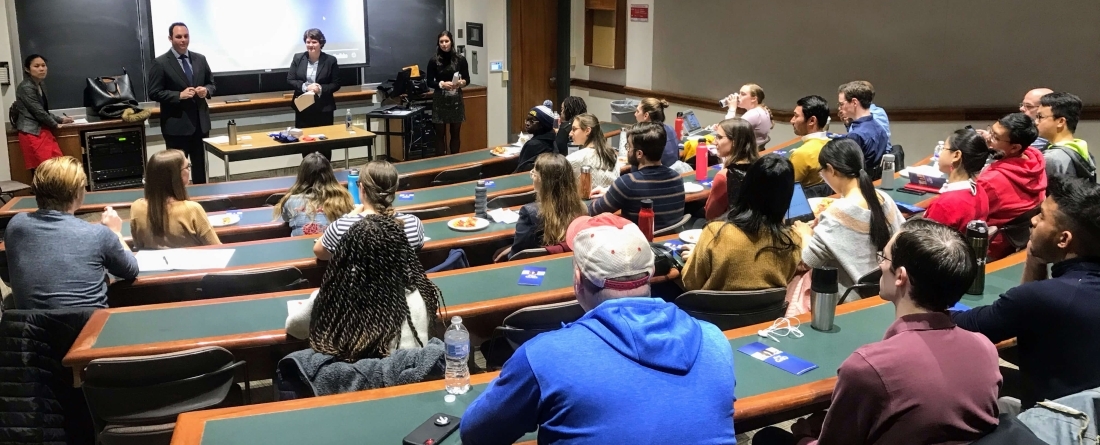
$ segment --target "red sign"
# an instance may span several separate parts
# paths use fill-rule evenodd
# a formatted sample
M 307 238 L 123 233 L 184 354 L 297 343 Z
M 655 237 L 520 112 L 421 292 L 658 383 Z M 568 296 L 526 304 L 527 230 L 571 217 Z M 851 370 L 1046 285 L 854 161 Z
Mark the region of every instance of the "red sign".
M 630 7 L 630 11 L 631 21 L 640 22 L 648 22 L 649 16 L 649 5 L 643 4 L 632 4 Z

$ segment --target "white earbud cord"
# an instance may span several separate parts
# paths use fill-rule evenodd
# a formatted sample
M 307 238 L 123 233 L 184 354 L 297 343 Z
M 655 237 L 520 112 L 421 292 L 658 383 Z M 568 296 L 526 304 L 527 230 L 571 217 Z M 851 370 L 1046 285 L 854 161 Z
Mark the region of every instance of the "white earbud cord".
M 804 334 L 799 330 L 800 322 L 796 317 L 784 317 L 775 320 L 772 325 L 767 328 L 758 331 L 758 336 L 769 338 L 780 343 L 779 337 L 785 337 L 790 336 L 796 338 L 801 338 Z

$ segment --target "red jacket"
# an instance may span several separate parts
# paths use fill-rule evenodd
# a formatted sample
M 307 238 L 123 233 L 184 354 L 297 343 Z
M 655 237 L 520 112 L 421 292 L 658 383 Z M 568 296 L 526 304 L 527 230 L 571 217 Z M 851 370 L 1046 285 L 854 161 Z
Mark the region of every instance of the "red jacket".
M 978 183 L 985 191 L 989 201 L 989 226 L 1001 226 L 1028 211 L 1040 205 L 1045 198 L 1047 179 L 1043 155 L 1038 150 L 1028 147 L 1019 157 L 995 161 L 978 176 Z M 999 233 L 990 240 L 989 260 L 993 261 L 1013 253 L 1011 248 Z
M 988 221 L 990 210 L 987 194 L 981 186 L 976 187 L 975 194 L 971 191 L 968 180 L 955 185 L 956 183 L 950 184 L 956 188 L 941 193 L 929 206 L 924 216 L 927 219 L 939 222 L 955 229 L 965 234 L 966 226 L 970 221 L 977 220 Z

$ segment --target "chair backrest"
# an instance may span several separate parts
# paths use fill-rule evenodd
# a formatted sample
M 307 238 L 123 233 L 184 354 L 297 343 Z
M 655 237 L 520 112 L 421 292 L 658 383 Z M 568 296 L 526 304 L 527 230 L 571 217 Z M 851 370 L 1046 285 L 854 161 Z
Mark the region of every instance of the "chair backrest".
M 400 210 L 401 213 L 415 216 L 422 220 L 426 220 L 440 218 L 452 215 L 450 206 L 443 206 L 441 207 L 437 207 L 425 209 L 418 209 Z
M 498 329 L 513 348 L 517 348 L 525 342 L 542 333 L 560 329 L 563 323 L 571 323 L 583 316 L 585 312 L 576 300 L 572 301 L 527 307 L 516 311 L 506 317 Z
M 1003 233 L 1006 241 L 1017 251 L 1024 249 L 1029 241 L 1031 228 L 1031 219 L 1040 212 L 1041 205 L 1036 207 L 1024 213 L 1005 224 L 999 228 L 999 232 Z
M 678 233 L 685 227 L 692 217 L 690 214 L 685 214 L 679 221 L 670 226 L 654 231 L 654 236 L 660 236 L 674 233 Z
M 241 271 L 210 273 L 203 276 L 198 289 L 203 298 L 214 298 L 265 293 L 308 288 L 310 284 L 303 277 L 301 272 L 296 267 L 280 267 L 267 269 L 254 269 Z
M 478 163 L 467 166 L 443 171 L 438 174 L 431 183 L 432 186 L 446 185 L 480 179 L 482 176 L 482 165 Z
M 285 195 L 285 193 L 276 193 L 269 196 L 265 201 L 264 206 L 275 206 Z
M 465 253 L 463 249 L 451 249 L 447 257 L 444 262 L 427 270 L 425 273 L 441 272 L 443 271 L 459 269 L 469 267 L 469 264 Z
M 491 210 L 496 209 L 515 207 L 524 205 L 535 201 L 536 197 L 536 192 L 532 190 L 532 191 L 516 194 L 503 195 L 492 198 L 487 203 L 487 208 Z
M 199 201 L 198 202 L 206 213 L 225 211 L 230 209 L 232 204 L 230 199 L 226 196 L 221 198 L 217 198 Z
M 878 295 L 880 292 L 879 282 L 882 275 L 881 269 L 877 268 L 861 277 L 856 281 L 856 284 L 848 288 L 838 301 L 843 303 L 849 294 L 854 291 L 862 298 L 869 298 Z
M 545 256 L 550 254 L 548 250 L 542 246 L 538 248 L 526 249 L 516 253 L 510 256 L 508 260 L 517 260 L 540 257 Z
M 722 330 L 727 330 L 773 320 L 784 315 L 787 306 L 785 287 L 752 291 L 690 291 L 680 295 L 674 300 L 674 304 L 695 318 L 712 323 Z
M 235 360 L 232 354 L 224 348 L 209 346 L 178 352 L 147 356 L 95 359 L 86 366 L 83 389 L 90 411 L 96 420 L 112 424 L 134 424 L 161 421 L 172 422 L 179 413 L 215 406 L 224 400 L 234 382 L 235 370 L 245 362 Z
M 905 153 L 903 147 L 900 145 L 891 145 L 889 152 L 895 156 L 895 166 L 905 166 Z M 901 170 L 896 168 L 896 170 Z

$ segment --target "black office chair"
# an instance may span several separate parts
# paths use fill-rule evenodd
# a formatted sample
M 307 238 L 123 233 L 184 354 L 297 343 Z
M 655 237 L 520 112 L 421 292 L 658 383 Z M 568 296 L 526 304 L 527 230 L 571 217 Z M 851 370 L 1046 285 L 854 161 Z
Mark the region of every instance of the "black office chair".
M 532 190 L 532 191 L 516 194 L 503 195 L 495 197 L 489 200 L 486 205 L 489 210 L 522 206 L 535 201 L 536 197 L 536 192 Z
M 583 316 L 585 312 L 576 300 L 572 301 L 527 307 L 516 311 L 506 317 L 500 326 L 496 328 L 492 337 L 481 344 L 480 348 L 489 369 L 499 369 L 514 353 L 516 349 L 527 341 L 542 333 L 549 332 L 560 329 L 563 323 L 571 323 Z
M 279 267 L 267 269 L 253 269 L 241 271 L 210 273 L 203 276 L 198 288 L 198 293 L 205 299 L 266 293 L 309 288 L 309 283 L 298 269 L 294 267 Z
M 1020 251 L 1026 247 L 1030 237 L 1031 227 L 1031 219 L 1040 212 L 1040 205 L 1015 218 L 997 229 L 1002 233 L 1005 239 L 1016 251 Z
M 710 322 L 722 330 L 727 330 L 775 320 L 785 314 L 787 307 L 785 287 L 752 291 L 689 291 L 679 296 L 672 302 L 678 307 L 697 319 Z
M 897 166 L 894 171 L 899 171 L 906 166 L 905 162 L 905 153 L 903 147 L 900 145 L 892 145 L 889 150 L 889 153 L 895 155 L 895 166 Z
M 400 210 L 401 213 L 418 217 L 421 221 L 445 217 L 453 215 L 450 206 L 443 206 L 441 207 L 437 207 L 425 209 L 418 209 Z
M 276 193 L 269 196 L 265 201 L 264 206 L 274 206 L 278 204 L 282 199 L 285 195 L 285 193 Z
M 674 233 L 679 233 L 688 223 L 692 217 L 690 214 L 685 214 L 680 221 L 670 226 L 663 228 L 659 230 L 655 230 L 653 234 L 655 237 L 660 236 L 666 235 Z
M 877 269 L 861 277 L 857 280 L 856 284 L 848 288 L 837 302 L 843 303 L 846 300 L 850 293 L 854 291 L 862 298 L 869 298 L 878 295 L 880 291 L 879 282 L 882 275 L 881 269 Z
M 9 180 L 7 181 L 0 181 L 0 203 L 5 204 L 12 199 L 16 193 L 22 192 L 30 189 L 29 185 L 16 181 Z
M 179 352 L 147 356 L 98 359 L 91 361 L 86 368 L 83 391 L 96 428 L 98 443 L 105 445 L 170 444 L 176 419 L 180 413 L 218 407 L 239 405 L 241 401 L 239 388 L 234 384 L 235 373 L 245 362 L 236 360 L 225 348 L 208 346 Z
M 467 166 L 443 171 L 438 174 L 433 180 L 430 185 L 435 186 L 447 185 L 476 180 L 482 178 L 482 165 L 479 163 Z
M 197 201 L 206 213 L 226 211 L 232 208 L 231 200 L 227 197 L 221 197 L 207 200 Z

